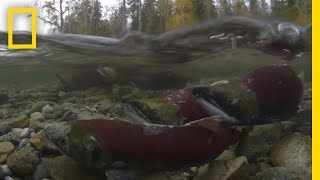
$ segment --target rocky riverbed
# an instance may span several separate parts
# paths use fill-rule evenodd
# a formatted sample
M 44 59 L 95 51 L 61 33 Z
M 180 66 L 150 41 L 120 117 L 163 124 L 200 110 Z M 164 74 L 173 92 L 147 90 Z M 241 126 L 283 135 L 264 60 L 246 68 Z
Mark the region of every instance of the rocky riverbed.
M 147 91 L 139 89 L 133 85 L 123 86 L 115 85 L 107 89 L 95 87 L 74 91 L 65 91 L 55 85 L 44 85 L 27 89 L 1 89 L 0 95 L 0 179 L 14 180 L 43 180 L 50 179 L 55 180 L 88 179 L 92 180 L 107 179 L 131 179 L 135 177 L 145 180 L 191 179 L 196 180 L 240 179 L 275 180 L 288 180 L 295 179 L 306 180 L 311 179 L 311 103 L 311 86 L 305 85 L 305 98 L 301 106 L 303 110 L 299 121 L 294 122 L 286 121 L 279 123 L 254 126 L 249 134 L 241 140 L 237 146 L 226 151 L 215 160 L 207 164 L 200 166 L 173 172 L 144 172 L 113 170 L 108 170 L 105 174 L 101 174 L 91 169 L 85 169 L 79 164 L 70 158 L 60 153 L 58 149 L 48 140 L 43 130 L 44 126 L 48 123 L 95 117 L 119 116 L 121 107 L 120 100 L 124 98 L 142 98 L 158 96 L 167 93 L 167 91 Z

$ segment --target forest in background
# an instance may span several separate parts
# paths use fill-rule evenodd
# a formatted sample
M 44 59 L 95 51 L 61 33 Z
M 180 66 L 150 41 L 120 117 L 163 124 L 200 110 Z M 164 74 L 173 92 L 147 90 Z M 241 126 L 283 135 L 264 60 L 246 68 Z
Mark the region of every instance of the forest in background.
M 129 31 L 139 31 L 154 34 L 159 34 L 172 29 L 194 24 L 201 21 L 231 15 L 236 15 L 268 19 L 273 19 L 287 21 L 302 25 L 311 22 L 311 0 L 270 0 L 270 2 L 265 0 L 120 0 L 117 6 L 113 7 L 103 6 L 99 0 L 45 0 L 36 4 L 42 11 L 38 18 L 44 22 L 51 25 L 55 29 L 65 33 L 69 33 L 93 35 L 112 37 L 120 37 Z

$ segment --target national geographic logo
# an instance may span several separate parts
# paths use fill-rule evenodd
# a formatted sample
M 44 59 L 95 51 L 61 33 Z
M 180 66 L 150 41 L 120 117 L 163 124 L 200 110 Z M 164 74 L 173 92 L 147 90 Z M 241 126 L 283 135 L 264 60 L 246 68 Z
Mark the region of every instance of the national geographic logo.
M 36 8 L 9 8 L 8 11 L 8 48 L 11 49 L 36 49 L 36 16 Z M 31 30 L 32 36 L 31 44 L 13 44 L 13 17 L 14 13 L 31 13 L 31 20 L 32 26 Z

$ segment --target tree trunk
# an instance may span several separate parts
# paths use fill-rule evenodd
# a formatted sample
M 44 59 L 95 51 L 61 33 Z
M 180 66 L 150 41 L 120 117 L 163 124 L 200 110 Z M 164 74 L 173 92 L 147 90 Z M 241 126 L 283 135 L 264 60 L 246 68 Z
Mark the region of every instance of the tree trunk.
M 126 9 L 126 0 L 123 0 L 123 6 L 122 4 L 123 8 L 123 14 L 122 12 L 123 18 L 123 31 L 126 32 L 127 30 L 126 26 L 127 22 L 126 15 L 127 14 Z
M 142 10 L 141 5 L 141 0 L 139 0 L 138 14 L 139 21 L 139 25 L 138 30 L 139 31 L 141 32 L 142 28 L 141 15 L 141 8 Z
M 63 32 L 64 32 L 64 24 L 63 13 L 63 9 L 62 4 L 63 6 L 63 0 L 60 0 L 60 31 Z

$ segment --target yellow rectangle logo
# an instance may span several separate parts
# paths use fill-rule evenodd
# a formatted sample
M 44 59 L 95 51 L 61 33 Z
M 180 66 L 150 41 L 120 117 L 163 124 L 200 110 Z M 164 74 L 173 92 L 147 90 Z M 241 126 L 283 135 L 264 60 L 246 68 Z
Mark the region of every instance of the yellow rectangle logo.
M 8 48 L 11 49 L 36 49 L 36 12 L 36 8 L 9 8 L 8 11 Z M 13 44 L 13 17 L 14 13 L 31 13 L 32 25 L 31 34 L 32 32 L 32 40 L 31 44 Z

